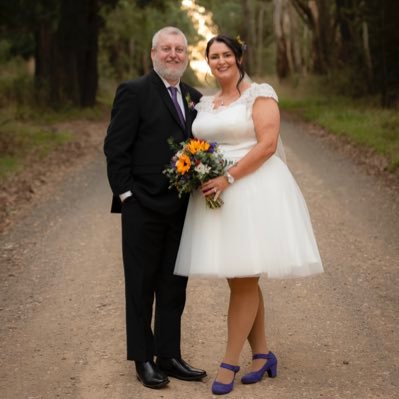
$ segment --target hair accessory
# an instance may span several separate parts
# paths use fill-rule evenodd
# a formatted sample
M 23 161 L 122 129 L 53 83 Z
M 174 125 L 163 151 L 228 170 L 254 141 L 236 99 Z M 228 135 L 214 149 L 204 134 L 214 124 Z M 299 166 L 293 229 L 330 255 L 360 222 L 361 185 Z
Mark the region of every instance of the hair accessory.
M 236 38 L 236 40 L 240 45 L 243 52 L 246 51 L 247 47 L 247 45 L 240 37 L 240 35 L 237 35 Z

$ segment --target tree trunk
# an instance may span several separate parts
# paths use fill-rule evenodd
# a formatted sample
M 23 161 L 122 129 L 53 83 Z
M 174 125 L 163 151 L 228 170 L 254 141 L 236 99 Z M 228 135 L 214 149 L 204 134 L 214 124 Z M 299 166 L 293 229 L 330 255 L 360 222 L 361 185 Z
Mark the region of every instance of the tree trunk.
M 318 16 L 316 24 L 317 30 L 317 36 L 319 55 L 319 66 L 320 64 L 319 72 L 323 74 L 329 70 L 330 66 L 330 56 L 334 51 L 334 44 L 332 38 L 331 30 L 332 20 L 330 13 L 329 6 L 330 0 L 319 0 L 315 3 L 317 10 L 317 14 Z
M 253 74 L 256 69 L 255 68 L 256 56 L 255 58 L 256 50 L 257 35 L 256 28 L 256 22 L 255 7 L 254 0 L 243 0 L 244 20 L 247 23 L 244 27 L 244 33 L 243 38 L 247 45 L 247 49 L 245 69 L 250 75 Z
M 276 40 L 276 67 L 277 75 L 279 79 L 283 79 L 287 77 L 290 73 L 290 66 L 289 59 L 287 53 L 287 46 L 286 39 L 283 28 L 284 12 L 284 4 L 285 0 L 274 0 L 274 29 Z
M 263 2 L 259 6 L 258 14 L 257 29 L 257 36 L 256 59 L 256 68 L 255 70 L 256 76 L 262 76 L 263 72 L 263 65 L 264 35 L 264 18 L 266 10 Z
M 287 3 L 287 12 L 289 17 L 290 25 L 290 37 L 291 47 L 292 69 L 295 73 L 306 73 L 307 66 L 304 60 L 305 59 L 304 52 L 306 52 L 307 46 L 306 36 L 303 35 L 307 33 L 299 23 L 300 23 L 299 19 L 290 3 Z
M 281 24 L 282 22 L 282 28 L 283 34 L 285 38 L 286 50 L 286 55 L 288 62 L 289 66 L 289 70 L 292 74 L 295 70 L 293 55 L 293 38 L 292 25 L 291 16 L 289 12 L 289 6 L 286 0 L 284 0 L 283 14 Z
M 51 73 L 52 67 L 51 63 L 53 58 L 52 52 L 54 36 L 49 24 L 43 21 L 38 24 L 34 34 L 36 43 L 35 50 L 34 67 L 35 65 L 34 74 L 35 94 L 35 98 L 38 103 L 48 103 L 49 85 L 49 77 Z
M 99 9 L 98 0 L 82 0 L 78 2 L 71 2 L 67 0 L 61 0 L 58 25 L 56 29 L 52 29 L 49 22 L 40 25 L 36 31 L 36 71 L 35 76 L 37 87 L 48 88 L 48 97 L 52 106 L 57 107 L 64 104 L 71 104 L 75 106 L 91 106 L 95 104 L 98 81 L 97 59 L 98 47 L 99 20 L 98 13 Z
M 329 7 L 331 7 L 331 3 L 327 2 L 327 0 L 291 0 L 291 3 L 294 7 L 299 15 L 312 33 L 312 46 L 313 50 L 312 54 L 313 64 L 313 72 L 320 74 L 324 74 L 328 71 L 329 65 L 329 54 L 332 53 L 332 47 L 333 45 L 331 31 L 331 19 Z
M 98 67 L 97 63 L 98 49 L 99 21 L 99 7 L 98 0 L 88 0 L 85 5 L 85 23 L 83 31 L 86 38 L 85 42 L 79 52 L 80 52 L 78 71 L 80 101 L 80 105 L 84 107 L 92 106 L 95 104 L 98 85 Z
M 396 0 L 368 0 L 363 2 L 362 22 L 367 22 L 367 31 L 364 26 L 360 33 L 361 57 L 363 71 L 370 67 L 366 65 L 367 61 L 368 45 L 372 66 L 372 80 L 371 91 L 375 93 L 379 93 L 381 97 L 381 105 L 384 107 L 393 107 L 398 106 L 399 92 L 399 54 L 398 50 L 399 36 L 399 32 L 397 26 L 399 18 L 399 11 Z M 365 60 L 365 52 L 366 54 L 366 63 Z
M 351 59 L 352 57 L 355 38 L 354 36 L 353 28 L 355 17 L 354 7 L 353 0 L 336 0 L 336 18 L 338 30 L 340 38 L 338 45 L 337 57 L 339 62 L 343 64 L 347 63 L 349 54 Z
M 369 40 L 368 25 L 366 21 L 363 21 L 362 25 L 362 29 L 363 47 L 366 64 L 367 70 L 368 80 L 370 83 L 373 79 L 372 61 L 371 56 L 369 42 Z

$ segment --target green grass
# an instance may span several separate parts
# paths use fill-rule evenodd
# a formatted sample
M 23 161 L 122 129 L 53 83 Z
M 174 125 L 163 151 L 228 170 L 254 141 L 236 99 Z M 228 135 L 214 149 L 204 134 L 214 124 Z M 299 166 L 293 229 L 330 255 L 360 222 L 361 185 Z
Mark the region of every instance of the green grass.
M 67 107 L 58 111 L 43 107 L 37 107 L 30 105 L 20 105 L 16 107 L 9 108 L 7 112 L 13 114 L 13 119 L 22 122 L 32 122 L 35 124 L 49 125 L 70 120 L 76 120 L 81 119 L 97 121 L 104 117 L 105 110 L 109 110 L 109 106 L 106 104 L 100 103 L 94 107 L 88 108 L 79 108 Z M 1 121 L 3 111 L 0 114 L 0 125 Z
M 32 159 L 32 153 L 34 158 L 41 159 L 57 147 L 75 138 L 73 134 L 56 128 L 57 124 L 74 120 L 86 120 L 99 121 L 108 118 L 115 89 L 115 83 L 104 81 L 98 94 L 98 104 L 94 107 L 81 109 L 71 107 L 55 110 L 46 107 L 36 100 L 33 77 L 29 66 L 24 60 L 16 58 L 7 62 L 0 62 L 2 73 L 0 77 L 0 182 L 26 166 L 26 159 Z
M 0 114 L 0 181 L 20 170 L 24 165 L 25 161 L 29 155 L 34 153 L 37 158 L 41 159 L 58 146 L 72 139 L 71 133 L 63 131 L 56 130 L 49 125 L 40 125 L 36 122 L 31 120 L 27 121 L 22 121 L 11 118 L 9 114 L 5 115 L 2 111 Z
M 389 171 L 394 172 L 399 170 L 399 113 L 397 109 L 390 110 L 377 107 L 375 99 L 369 99 L 357 100 L 342 96 L 327 94 L 323 82 L 315 79 L 305 79 L 301 82 L 281 84 L 271 81 L 279 95 L 281 108 L 299 115 L 307 121 L 315 123 L 332 133 L 349 138 L 354 143 L 370 148 L 387 158 Z
M 100 102 L 96 107 L 80 109 L 71 107 L 56 111 L 33 104 L 18 104 L 14 102 L 9 104 L 5 107 L 0 108 L 0 183 L 13 174 L 26 167 L 26 160 L 29 159 L 29 155 L 33 154 L 38 159 L 42 159 L 54 149 L 63 144 L 74 139 L 72 132 L 58 130 L 55 126 L 60 123 L 75 120 L 87 120 L 98 121 L 109 116 L 110 105 L 104 102 Z
M 42 159 L 54 149 L 63 144 L 74 139 L 73 134 L 67 131 L 62 131 L 54 127 L 59 123 L 74 120 L 88 120 L 97 121 L 102 120 L 105 116 L 109 117 L 110 106 L 104 103 L 100 103 L 95 107 L 82 109 L 72 108 L 67 108 L 57 111 L 52 110 L 33 105 L 18 105 L 14 103 L 6 107 L 0 108 L 0 183 L 13 174 L 17 172 L 22 168 L 27 167 L 26 161 L 32 153 L 38 159 Z
M 0 156 L 0 181 L 10 174 L 14 173 L 20 169 L 21 165 L 17 157 L 7 156 Z

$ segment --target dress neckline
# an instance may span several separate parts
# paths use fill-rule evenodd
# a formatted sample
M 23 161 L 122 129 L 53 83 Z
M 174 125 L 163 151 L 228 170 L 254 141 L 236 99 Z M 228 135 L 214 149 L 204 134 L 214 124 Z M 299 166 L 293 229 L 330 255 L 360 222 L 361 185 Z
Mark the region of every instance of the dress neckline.
M 217 111 L 221 109 L 225 109 L 229 107 L 237 102 L 241 99 L 242 99 L 245 94 L 246 93 L 252 88 L 254 83 L 250 83 L 250 86 L 243 91 L 239 97 L 227 105 L 219 105 L 216 109 L 214 106 L 214 101 L 216 97 L 216 93 L 212 98 L 211 96 L 211 108 L 213 111 Z

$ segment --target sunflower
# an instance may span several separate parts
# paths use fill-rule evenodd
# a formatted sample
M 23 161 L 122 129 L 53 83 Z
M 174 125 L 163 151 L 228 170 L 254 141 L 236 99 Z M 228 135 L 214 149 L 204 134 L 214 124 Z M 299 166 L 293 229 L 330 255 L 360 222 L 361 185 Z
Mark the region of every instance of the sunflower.
M 202 151 L 206 151 L 208 150 L 210 146 L 208 142 L 196 139 L 191 139 L 186 148 L 191 154 L 195 154 L 198 152 Z
M 178 172 L 179 173 L 183 175 L 189 170 L 191 166 L 191 162 L 189 157 L 185 154 L 182 154 L 178 159 L 176 163 L 176 168 Z

